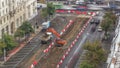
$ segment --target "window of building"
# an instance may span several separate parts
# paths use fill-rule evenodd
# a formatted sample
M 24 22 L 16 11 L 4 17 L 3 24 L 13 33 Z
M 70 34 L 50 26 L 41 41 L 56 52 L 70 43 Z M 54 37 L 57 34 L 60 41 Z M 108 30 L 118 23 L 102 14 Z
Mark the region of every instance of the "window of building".
M 16 24 L 17 27 L 19 27 L 19 19 L 17 19 Z
M 35 14 L 36 13 L 35 2 L 33 4 L 34 9 L 33 7 L 33 13 Z
M 4 23 L 4 19 L 2 17 L 2 25 Z
M 20 17 L 20 22 L 22 23 L 23 22 L 22 17 L 21 15 Z
M 31 15 L 31 11 L 29 10 L 31 10 L 30 7 L 31 6 L 26 7 L 28 8 L 28 19 Z
M 6 21 L 5 16 L 4 18 L 4 24 Z
M 8 0 L 6 0 L 6 6 L 8 4 Z
M 23 21 L 25 21 L 25 18 L 26 20 L 25 14 L 23 14 Z
M 20 11 L 22 11 L 22 5 L 20 8 Z
M 6 13 L 8 13 L 7 7 L 6 9 Z
M 4 9 L 2 13 L 3 13 L 4 16 Z
M 7 20 L 9 20 L 9 16 L 7 16 Z
M 0 20 L 0 24 L 2 24 L 2 20 Z
M 9 34 L 9 29 L 7 25 L 6 28 L 6 33 Z
M 35 6 L 35 2 L 33 2 L 33 6 Z
M 4 2 L 2 2 L 2 7 L 4 7 Z
M 2 33 L 2 37 L 3 37 L 5 30 L 4 32 L 4 27 L 1 31 Z
M 14 22 L 12 22 L 11 25 L 11 33 L 15 32 L 14 31 Z

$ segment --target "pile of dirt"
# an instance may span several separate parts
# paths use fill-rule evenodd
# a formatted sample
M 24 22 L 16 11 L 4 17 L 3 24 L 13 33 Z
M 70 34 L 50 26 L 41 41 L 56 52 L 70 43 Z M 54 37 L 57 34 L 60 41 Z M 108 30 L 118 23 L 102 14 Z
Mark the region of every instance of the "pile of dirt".
M 76 18 L 73 25 L 71 27 L 70 25 L 70 30 L 69 28 L 61 38 L 66 40 L 67 41 L 67 45 L 64 46 L 59 48 L 57 47 L 53 47 L 49 53 L 50 54 L 42 58 L 41 59 L 38 64 L 40 66 L 35 67 L 38 68 L 56 68 L 57 63 L 58 63 L 63 55 L 67 49 L 68 46 L 69 48 L 69 46 L 73 40 L 74 40 L 76 36 L 79 32 L 84 24 L 88 21 L 88 18 Z

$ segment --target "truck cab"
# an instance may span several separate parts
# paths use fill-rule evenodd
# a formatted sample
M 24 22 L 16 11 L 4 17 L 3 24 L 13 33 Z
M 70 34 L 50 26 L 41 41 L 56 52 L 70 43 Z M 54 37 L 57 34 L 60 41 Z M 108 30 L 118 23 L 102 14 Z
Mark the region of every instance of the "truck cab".
M 42 32 L 46 31 L 50 26 L 50 21 L 46 21 L 48 22 L 43 22 L 42 25 Z

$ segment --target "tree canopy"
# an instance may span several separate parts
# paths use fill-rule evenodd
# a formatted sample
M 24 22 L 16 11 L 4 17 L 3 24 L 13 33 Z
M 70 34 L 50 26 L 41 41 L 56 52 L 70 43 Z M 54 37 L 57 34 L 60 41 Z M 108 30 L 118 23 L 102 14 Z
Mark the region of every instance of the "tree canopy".
M 14 36 L 17 37 L 23 37 L 27 34 L 33 33 L 34 31 L 34 29 L 33 29 L 31 24 L 27 21 L 23 22 L 23 23 L 16 31 Z
M 7 46 L 5 47 L 8 52 L 10 50 L 17 46 L 17 43 L 15 41 L 13 36 L 6 34 L 4 34 L 2 40 L 3 38 L 3 43 Z
M 0 55 L 3 54 L 3 50 L 2 52 L 3 48 L 5 48 L 6 46 L 6 44 L 2 41 L 4 40 L 0 40 Z
M 86 58 L 88 61 L 89 62 L 93 64 L 95 66 L 96 66 L 102 62 L 104 62 L 106 59 L 105 53 L 106 54 L 103 48 L 102 47 L 100 42 L 98 41 L 94 41 L 96 42 L 90 43 L 89 41 L 85 43 L 87 44 L 84 45 L 84 49 L 87 50 L 86 57 Z
M 43 18 L 46 18 L 48 16 L 47 9 L 48 8 L 43 8 L 41 13 Z
M 110 11 L 109 11 L 105 13 L 104 18 L 105 20 L 110 19 L 112 23 L 110 23 L 114 25 L 116 21 L 117 17 L 115 14 Z
M 51 3 L 47 3 L 47 7 L 42 9 L 42 17 L 44 18 L 48 16 L 49 14 L 49 16 L 54 14 L 55 12 L 55 8 L 53 4 Z
M 33 29 L 31 24 L 27 21 L 23 22 L 23 23 L 20 27 L 20 29 L 24 31 L 26 35 L 27 34 L 35 32 L 34 31 L 34 29 Z
M 91 64 L 86 61 L 85 61 L 80 64 L 80 68 L 94 68 L 94 65 Z
M 20 29 L 18 29 L 15 33 L 15 35 L 13 36 L 18 37 L 24 37 L 25 31 L 24 31 Z
M 112 26 L 115 26 L 117 17 L 115 16 L 116 15 L 111 12 L 106 12 L 104 16 L 104 18 L 101 24 L 102 29 L 105 31 L 105 37 L 109 36 L 108 35 L 108 31 L 109 31 L 113 28 L 115 28 Z
M 49 15 L 53 15 L 55 11 L 55 8 L 53 4 L 51 3 L 47 3 L 47 12 Z

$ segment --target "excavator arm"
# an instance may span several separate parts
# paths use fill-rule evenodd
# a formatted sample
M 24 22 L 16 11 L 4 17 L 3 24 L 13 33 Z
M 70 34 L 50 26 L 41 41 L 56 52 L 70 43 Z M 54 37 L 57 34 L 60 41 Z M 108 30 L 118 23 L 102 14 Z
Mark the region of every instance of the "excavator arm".
M 48 27 L 47 32 L 51 32 L 58 38 L 60 38 L 60 34 L 53 28 L 49 28 Z
M 57 37 L 56 42 L 58 44 L 63 45 L 67 44 L 67 41 L 60 38 L 62 36 L 53 28 L 49 28 L 48 27 L 47 32 L 51 32 Z

